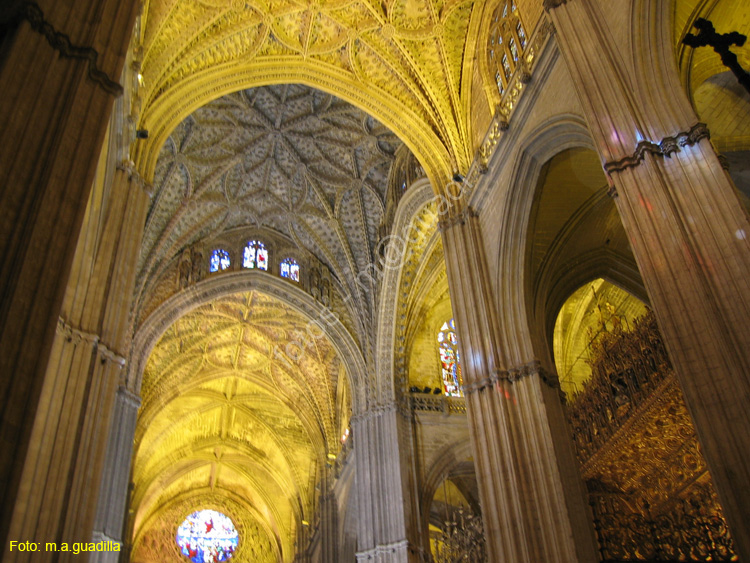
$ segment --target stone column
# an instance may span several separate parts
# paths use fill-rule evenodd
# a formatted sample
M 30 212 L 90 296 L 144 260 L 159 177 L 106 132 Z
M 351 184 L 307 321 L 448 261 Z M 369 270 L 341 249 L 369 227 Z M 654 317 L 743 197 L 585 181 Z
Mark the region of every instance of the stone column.
M 138 410 L 140 406 L 140 398 L 125 387 L 121 385 L 117 391 L 110 429 L 106 455 L 103 469 L 92 541 L 97 542 L 110 540 L 123 545 L 125 540 L 123 536 L 127 506 L 131 464 L 133 452 L 133 446 Z M 90 557 L 90 563 L 118 563 L 120 552 L 109 552 L 98 552 Z
M 25 461 L 10 528 L 10 538 L 25 538 L 41 542 L 73 543 L 91 541 L 97 505 L 97 495 L 107 447 L 109 423 L 115 402 L 116 389 L 125 376 L 124 369 L 130 343 L 130 306 L 135 280 L 135 267 L 149 199 L 136 175 L 125 166 L 115 171 L 103 208 L 96 207 L 97 198 L 92 198 L 88 211 L 87 226 L 80 241 L 69 288 L 63 305 Z M 50 560 L 69 561 L 75 554 L 44 554 Z M 123 454 L 127 459 L 133 451 L 129 444 Z M 24 556 L 16 556 L 13 561 L 25 561 Z M 42 556 L 35 553 L 36 561 Z
M 557 379 L 546 374 L 536 361 L 520 366 L 507 366 L 502 352 L 497 310 L 492 295 L 478 220 L 472 209 L 462 209 L 458 204 L 440 222 L 451 298 L 458 334 L 467 411 L 480 496 L 489 562 L 535 563 L 546 561 L 577 563 L 598 561 L 596 545 L 579 474 L 569 437 L 566 433 Z
M 416 561 L 415 556 L 410 552 L 407 531 L 408 512 L 404 488 L 405 476 L 399 444 L 399 415 L 397 406 L 395 402 L 386 405 L 373 408 L 352 418 L 353 454 L 355 458 L 355 490 L 357 495 L 358 517 L 358 550 L 356 556 L 357 562 L 390 563 Z
M 632 13 L 639 23 L 635 53 L 620 53 L 606 9 L 594 0 L 547 1 L 561 48 L 576 85 L 596 145 L 610 179 L 613 194 L 665 342 L 679 380 L 741 560 L 750 558 L 750 341 L 750 224 L 729 176 L 725 173 L 708 139 L 708 129 L 699 123 L 679 82 L 673 50 L 668 2 L 632 2 Z M 624 63 L 632 55 L 632 67 Z
M 4 453 L 0 460 L 0 541 L 7 545 L 8 531 L 16 505 L 25 460 L 27 451 L 60 314 L 60 310 L 81 224 L 113 101 L 122 90 L 114 78 L 120 75 L 135 16 L 137 0 L 82 0 L 74 2 L 39 0 L 35 2 L 3 2 L 0 8 L 0 22 L 3 26 L 0 73 L 3 102 L 0 106 L 0 127 L 3 149 L 0 153 L 0 407 L 0 444 Z M 80 362 L 80 354 L 66 353 L 66 361 Z M 85 389 L 89 397 L 98 390 Z M 43 480 L 36 482 L 37 489 L 45 485 Z M 63 483 L 50 483 L 64 489 Z
M 339 519 L 338 510 L 338 502 L 335 494 L 332 490 L 328 490 L 325 494 L 321 496 L 321 510 L 320 525 L 322 562 L 335 561 L 339 561 L 338 552 L 338 542 L 339 534 L 338 523 Z

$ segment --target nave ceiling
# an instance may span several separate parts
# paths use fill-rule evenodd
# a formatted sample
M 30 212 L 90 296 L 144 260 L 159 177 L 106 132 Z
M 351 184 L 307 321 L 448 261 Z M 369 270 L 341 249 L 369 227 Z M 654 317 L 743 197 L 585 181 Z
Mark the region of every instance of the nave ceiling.
M 139 266 L 139 308 L 151 297 L 151 291 L 168 270 L 171 261 L 192 244 L 220 244 L 223 234 L 236 229 L 263 240 L 263 232 L 279 233 L 301 252 L 313 256 L 329 269 L 349 309 L 360 344 L 366 344 L 375 308 L 376 290 L 371 268 L 377 263 L 391 169 L 402 142 L 387 128 L 350 104 L 318 90 L 299 84 L 261 87 L 234 93 L 213 101 L 193 113 L 174 130 L 161 151 L 154 180 L 155 194 L 146 224 Z
M 333 93 L 366 110 L 397 132 L 422 162 L 433 180 L 446 181 L 456 170 L 466 171 L 473 155 L 469 119 L 469 102 L 478 29 L 483 6 L 470 0 L 392 0 L 381 2 L 369 0 L 231 0 L 146 0 L 136 38 L 135 58 L 141 73 L 139 128 L 150 131 L 150 140 L 139 143 L 137 161 L 146 178 L 151 176 L 160 146 L 178 122 L 209 101 L 233 91 L 264 84 L 305 83 Z
M 253 290 L 216 299 L 185 314 L 168 329 L 151 352 L 143 377 L 142 398 L 134 449 L 132 508 L 134 512 L 134 561 L 165 560 L 157 554 L 176 554 L 174 531 L 186 516 L 197 509 L 212 508 L 228 513 L 241 533 L 239 560 L 288 561 L 293 558 L 299 527 L 313 521 L 327 464 L 339 454 L 351 411 L 347 374 L 330 341 L 321 334 L 297 347 L 308 320 L 278 299 Z

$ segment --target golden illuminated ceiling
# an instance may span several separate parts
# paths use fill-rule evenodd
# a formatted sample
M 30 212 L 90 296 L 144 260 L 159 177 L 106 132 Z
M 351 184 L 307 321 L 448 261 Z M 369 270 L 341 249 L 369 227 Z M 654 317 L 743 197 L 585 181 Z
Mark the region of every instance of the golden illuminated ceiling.
M 469 98 L 477 30 L 481 11 L 472 0 L 251 0 L 146 0 L 143 12 L 135 58 L 141 61 L 142 84 L 139 128 L 150 131 L 150 139 L 139 142 L 137 160 L 146 178 L 151 175 L 160 146 L 178 123 L 200 106 L 227 93 L 264 84 L 303 83 L 323 89 L 363 108 L 396 132 L 420 159 L 431 178 L 445 181 L 455 170 L 467 170 L 473 152 L 468 129 Z
M 139 293 L 143 300 L 168 269 L 170 261 L 190 245 L 215 240 L 230 229 L 261 228 L 280 233 L 294 245 L 318 258 L 342 284 L 343 297 L 350 305 L 360 343 L 369 337 L 368 327 L 375 308 L 376 288 L 367 278 L 377 258 L 376 246 L 383 233 L 379 232 L 385 209 L 389 174 L 396 150 L 403 145 L 396 136 L 379 122 L 348 103 L 310 87 L 298 85 L 264 86 L 227 95 L 197 110 L 176 127 L 161 150 L 154 180 L 155 193 L 144 233 L 139 270 Z
M 253 291 L 220 298 L 189 312 L 174 323 L 154 347 L 144 372 L 133 469 L 134 561 L 165 561 L 174 550 L 174 532 L 188 513 L 201 508 L 214 508 L 228 514 L 242 534 L 238 556 L 243 561 L 291 561 L 294 557 L 295 539 L 304 521 L 313 521 L 326 464 L 340 452 L 342 431 L 348 426 L 349 406 L 347 374 L 327 337 L 299 340 L 307 319 L 275 298 Z
M 709 19 L 714 25 L 717 32 L 722 34 L 736 31 L 747 36 L 750 35 L 750 4 L 737 0 L 679 0 L 675 2 L 674 27 L 676 50 L 683 81 L 691 98 L 699 87 L 710 77 L 727 70 L 721 61 L 720 56 L 710 47 L 691 48 L 682 44 L 682 39 L 689 33 L 698 34 L 698 30 L 692 27 L 692 22 L 699 17 Z M 734 46 L 730 49 L 738 56 L 739 63 L 745 68 L 750 67 L 750 45 L 746 42 L 743 47 Z

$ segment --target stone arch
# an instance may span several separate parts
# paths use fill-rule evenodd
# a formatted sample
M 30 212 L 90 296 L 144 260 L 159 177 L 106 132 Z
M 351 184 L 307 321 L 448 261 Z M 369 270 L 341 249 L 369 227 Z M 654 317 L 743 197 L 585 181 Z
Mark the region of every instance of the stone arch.
M 510 365 L 519 365 L 535 359 L 535 352 L 531 343 L 531 331 L 526 303 L 528 294 L 526 283 L 528 277 L 526 253 L 529 239 L 529 226 L 536 190 L 528 187 L 536 186 L 545 163 L 561 152 L 573 148 L 593 149 L 593 143 L 584 120 L 578 115 L 564 114 L 550 120 L 530 133 L 523 143 L 518 163 L 513 171 L 509 190 L 499 223 L 501 227 L 496 284 L 497 302 L 513 304 L 500 310 L 501 337 L 509 357 Z
M 665 2 L 657 0 L 636 0 L 632 3 L 630 26 L 634 57 L 634 81 L 637 85 L 635 90 L 641 99 L 635 98 L 633 102 L 641 107 L 634 108 L 642 117 L 636 125 L 646 140 L 657 142 L 665 137 L 674 135 L 680 131 L 686 131 L 697 122 L 689 97 L 681 81 L 676 56 L 673 17 L 676 2 Z M 674 123 L 683 124 L 679 131 L 674 130 Z M 668 99 L 670 103 L 663 103 Z
M 426 470 L 424 479 L 420 488 L 419 496 L 421 523 L 424 538 L 427 543 L 424 547 L 429 553 L 429 530 L 431 506 L 435 495 L 441 483 L 452 475 L 457 476 L 463 476 L 474 475 L 475 469 L 471 460 L 472 454 L 470 441 L 463 441 L 450 444 L 443 449 L 433 464 Z M 472 506 L 472 510 L 481 513 L 478 506 Z M 472 499 L 467 499 L 470 503 Z
M 381 401 L 393 400 L 395 396 L 395 378 L 396 322 L 397 310 L 400 299 L 398 289 L 400 287 L 404 260 L 409 250 L 409 228 L 415 216 L 435 199 L 429 180 L 421 179 L 409 187 L 399 203 L 394 220 L 394 224 L 386 252 L 385 267 L 381 290 L 379 313 L 377 324 L 377 340 L 375 346 L 375 357 L 377 378 L 376 387 L 382 393 L 379 397 Z
M 250 545 L 248 541 L 243 541 L 243 536 L 248 533 L 249 523 L 240 517 L 244 513 L 254 516 L 254 522 L 258 524 L 260 529 L 268 538 L 276 560 L 282 560 L 282 555 L 284 548 L 272 527 L 267 524 L 252 504 L 232 490 L 221 489 L 221 496 L 208 488 L 188 493 L 183 493 L 170 501 L 162 513 L 172 517 L 171 519 L 184 517 L 191 513 L 190 503 L 194 501 L 202 502 L 201 508 L 211 508 L 226 514 L 233 522 L 240 536 L 240 541 L 235 556 L 242 560 L 248 560 L 251 553 L 247 552 Z M 136 554 L 140 544 L 143 540 L 143 532 L 148 531 L 155 522 L 157 513 L 150 515 L 140 527 L 141 532 L 134 538 L 133 547 Z M 171 535 L 163 540 L 172 542 L 161 547 L 168 549 L 167 553 L 179 554 L 174 537 Z
M 244 291 L 255 290 L 276 298 L 300 313 L 309 320 L 308 329 L 314 333 L 320 332 L 329 338 L 345 366 L 352 392 L 352 409 L 355 414 L 364 411 L 367 403 L 367 372 L 359 347 L 347 330 L 329 309 L 320 304 L 304 291 L 281 278 L 252 270 L 245 270 L 208 278 L 172 296 L 157 308 L 137 329 L 133 342 L 128 378 L 130 387 L 139 392 L 146 360 L 160 338 L 172 323 L 190 311 L 217 298 Z
M 159 152 L 174 128 L 194 111 L 211 101 L 232 92 L 260 86 L 297 83 L 316 88 L 340 98 L 363 110 L 392 130 L 412 151 L 436 185 L 442 185 L 443 181 L 452 176 L 451 156 L 444 145 L 413 111 L 381 90 L 363 86 L 346 73 L 319 62 L 290 56 L 246 64 L 225 64 L 199 72 L 188 81 L 183 81 L 163 94 L 143 114 L 140 127 L 149 131 L 148 139 L 136 143 L 134 159 L 141 174 L 148 182 L 152 180 Z

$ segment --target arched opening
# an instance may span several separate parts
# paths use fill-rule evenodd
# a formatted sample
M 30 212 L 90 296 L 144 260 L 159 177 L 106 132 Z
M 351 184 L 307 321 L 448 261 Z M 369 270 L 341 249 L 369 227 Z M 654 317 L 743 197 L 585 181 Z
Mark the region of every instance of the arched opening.
M 645 300 L 645 291 L 626 235 L 613 200 L 608 194 L 608 187 L 598 155 L 594 151 L 584 148 L 571 148 L 556 154 L 541 167 L 529 218 L 525 268 L 526 278 L 527 311 L 539 349 L 552 358 L 553 335 L 558 311 L 566 298 L 586 281 L 600 277 L 613 281 Z
M 576 452 L 587 488 L 602 560 L 652 561 L 660 559 L 694 561 L 733 561 L 737 558 L 707 465 L 701 453 L 693 423 L 659 333 L 653 313 L 638 299 L 603 279 L 596 279 L 573 292 L 560 309 L 555 326 L 555 359 L 566 398 L 566 414 L 571 427 Z
M 321 331 L 312 339 L 308 330 L 310 319 L 279 298 L 256 289 L 215 298 L 185 312 L 169 325 L 148 354 L 141 384 L 142 403 L 136 428 L 132 478 L 134 487 L 131 496 L 132 562 L 179 560 L 186 556 L 174 540 L 185 518 L 199 510 L 215 510 L 229 515 L 239 534 L 234 559 L 258 561 L 293 561 L 315 536 L 325 496 L 336 488 L 335 462 L 341 457 L 348 434 L 352 397 L 346 368 L 331 340 Z

